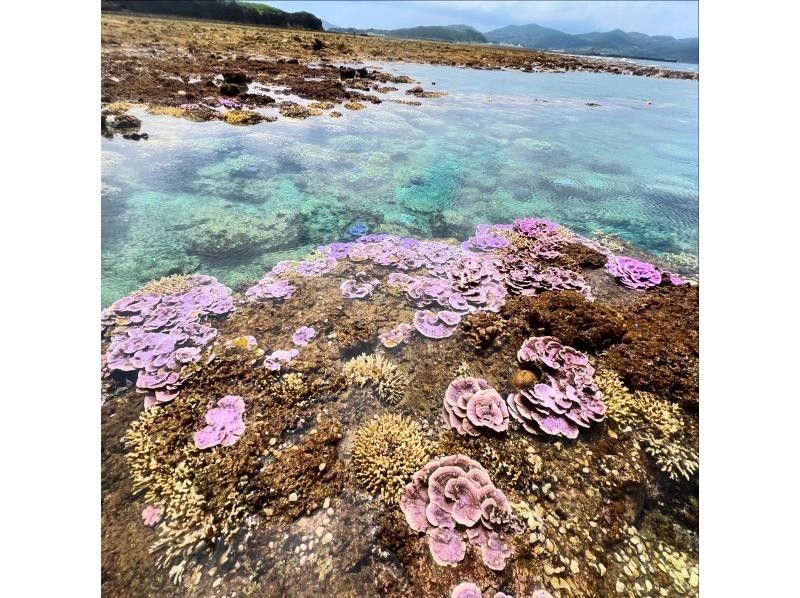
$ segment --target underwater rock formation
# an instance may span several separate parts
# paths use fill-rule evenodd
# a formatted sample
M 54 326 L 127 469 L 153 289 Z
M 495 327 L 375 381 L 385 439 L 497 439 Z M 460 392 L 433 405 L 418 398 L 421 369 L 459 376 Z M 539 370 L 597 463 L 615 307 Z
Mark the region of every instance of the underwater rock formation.
M 520 362 L 539 368 L 546 383 L 541 382 L 528 389 L 521 389 L 516 393 L 510 394 L 507 400 L 509 409 L 514 418 L 521 422 L 526 430 L 533 434 L 546 434 L 576 439 L 580 428 L 589 428 L 593 423 L 602 421 L 606 408 L 602 401 L 602 394 L 593 380 L 594 370 L 586 355 L 568 346 L 564 346 L 554 337 L 530 337 L 524 342 L 517 355 Z
M 411 419 L 394 414 L 385 414 L 374 418 L 355 432 L 352 453 L 352 465 L 355 477 L 359 484 L 386 503 L 397 503 L 404 488 L 413 475 L 431 456 L 432 447 L 425 437 L 419 424 Z
M 432 557 L 437 564 L 455 566 L 464 559 L 468 543 L 473 546 L 479 547 L 484 564 L 492 570 L 502 571 L 513 551 L 505 539 L 506 533 L 518 530 L 518 523 L 514 518 L 510 504 L 503 493 L 493 485 L 486 470 L 477 462 L 463 455 L 452 455 L 431 461 L 413 476 L 413 480 L 405 488 L 400 505 L 409 526 L 417 532 L 425 532 Z
M 460 435 L 480 436 L 481 428 L 487 428 L 496 432 L 503 432 L 508 429 L 509 415 L 507 407 L 499 393 L 489 385 L 487 381 L 481 378 L 466 377 L 453 380 L 449 385 L 444 397 L 443 418 L 445 424 L 457 430 Z

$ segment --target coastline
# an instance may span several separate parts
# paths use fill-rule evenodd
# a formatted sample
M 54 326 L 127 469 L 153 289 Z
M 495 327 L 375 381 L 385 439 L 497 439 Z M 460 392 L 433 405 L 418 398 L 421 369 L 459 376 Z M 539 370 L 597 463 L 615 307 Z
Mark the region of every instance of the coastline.
M 353 110 L 362 109 L 364 103 L 380 104 L 387 90 L 396 90 L 394 83 L 413 83 L 411 79 L 375 70 L 359 72 L 339 65 L 360 65 L 365 61 L 421 63 L 479 70 L 518 70 L 531 73 L 584 71 L 659 78 L 698 80 L 699 73 L 646 66 L 633 63 L 544 52 L 536 50 L 358 36 L 346 34 L 262 27 L 154 16 L 134 16 L 105 12 L 102 16 L 102 64 L 101 99 L 104 104 L 118 102 L 147 104 L 153 109 L 194 120 L 216 120 L 224 117 L 214 110 L 202 107 L 203 101 L 219 95 L 217 76 L 225 72 L 246 75 L 228 95 L 236 102 L 253 109 L 280 102 L 280 98 L 267 98 L 242 86 L 246 79 L 267 86 L 280 87 L 278 93 L 295 95 L 302 100 L 320 103 L 309 108 L 294 102 L 285 105 L 280 115 L 298 118 L 321 115 L 324 109 L 344 107 Z M 420 98 L 438 97 L 443 91 L 416 87 L 406 91 L 409 103 L 418 102 Z M 251 124 L 271 119 L 248 113 L 251 118 L 225 119 L 234 124 Z M 198 110 L 182 110 L 181 106 L 198 104 Z

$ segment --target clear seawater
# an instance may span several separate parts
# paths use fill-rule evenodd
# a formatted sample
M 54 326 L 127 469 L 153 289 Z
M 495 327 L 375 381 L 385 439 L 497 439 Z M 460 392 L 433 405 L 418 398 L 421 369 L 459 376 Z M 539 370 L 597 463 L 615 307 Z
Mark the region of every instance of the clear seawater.
M 425 89 L 448 92 L 446 97 L 422 100 L 422 107 L 386 102 L 355 112 L 340 108 L 343 118 L 324 116 L 295 121 L 286 119 L 241 128 L 218 122 L 198 123 L 134 110 L 151 138 L 136 142 L 117 137 L 102 140 L 102 303 L 104 307 L 150 280 L 169 274 L 199 271 L 215 276 L 230 287 L 259 277 L 279 260 L 303 255 L 320 244 L 347 237 L 347 229 L 356 223 L 366 224 L 370 232 L 390 232 L 419 237 L 466 238 L 478 223 L 508 221 L 527 214 L 555 220 L 586 236 L 609 232 L 653 254 L 698 254 L 698 82 L 591 73 L 532 74 L 515 71 L 485 71 L 410 64 L 388 64 L 382 68 L 417 78 Z M 214 258 L 199 250 L 209 229 L 222 237 L 233 233 L 260 237 L 252 250 Z M 400 91 L 385 97 L 415 99 Z

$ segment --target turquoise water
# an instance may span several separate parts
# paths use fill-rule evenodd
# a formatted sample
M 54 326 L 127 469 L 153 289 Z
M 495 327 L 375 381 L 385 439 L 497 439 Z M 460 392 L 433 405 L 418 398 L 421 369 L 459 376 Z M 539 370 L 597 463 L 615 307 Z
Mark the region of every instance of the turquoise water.
M 555 220 L 587 236 L 609 232 L 654 254 L 697 254 L 698 194 L 697 145 L 697 82 L 585 73 L 530 74 L 513 71 L 485 71 L 393 63 L 383 68 L 416 77 L 426 89 L 449 92 L 445 98 L 423 100 L 418 107 L 385 102 L 354 113 L 340 108 L 343 118 L 318 117 L 300 121 L 283 120 L 238 128 L 218 122 L 197 123 L 135 111 L 150 139 L 136 142 L 117 137 L 102 140 L 102 305 L 106 305 L 152 279 L 169 274 L 202 271 L 231 286 L 257 278 L 278 261 L 302 255 L 321 244 L 347 237 L 347 229 L 355 223 L 366 224 L 370 232 L 388 232 L 419 237 L 468 237 L 478 223 L 508 221 L 527 214 Z M 387 97 L 410 98 L 401 91 Z

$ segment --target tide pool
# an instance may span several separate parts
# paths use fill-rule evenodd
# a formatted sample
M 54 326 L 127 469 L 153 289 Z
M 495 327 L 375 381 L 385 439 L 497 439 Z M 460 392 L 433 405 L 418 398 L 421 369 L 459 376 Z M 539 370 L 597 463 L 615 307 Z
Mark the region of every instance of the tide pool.
M 102 302 L 105 306 L 152 279 L 175 273 L 204 272 L 230 286 L 256 279 L 279 260 L 302 256 L 321 244 L 351 237 L 351 227 L 425 238 L 467 238 L 478 223 L 507 222 L 524 215 L 543 216 L 588 236 L 609 232 L 644 250 L 666 258 L 680 256 L 689 264 L 697 255 L 698 195 L 697 132 L 698 82 L 591 73 L 532 74 L 515 71 L 487 71 L 391 63 L 382 68 L 416 78 L 426 90 L 447 91 L 447 97 L 422 100 L 422 107 L 387 102 L 355 112 L 338 108 L 345 116 L 336 120 L 326 115 L 296 122 L 288 119 L 241 128 L 218 122 L 199 123 L 133 110 L 150 138 L 136 143 L 119 137 L 102 140 Z M 411 99 L 400 91 L 384 97 Z

